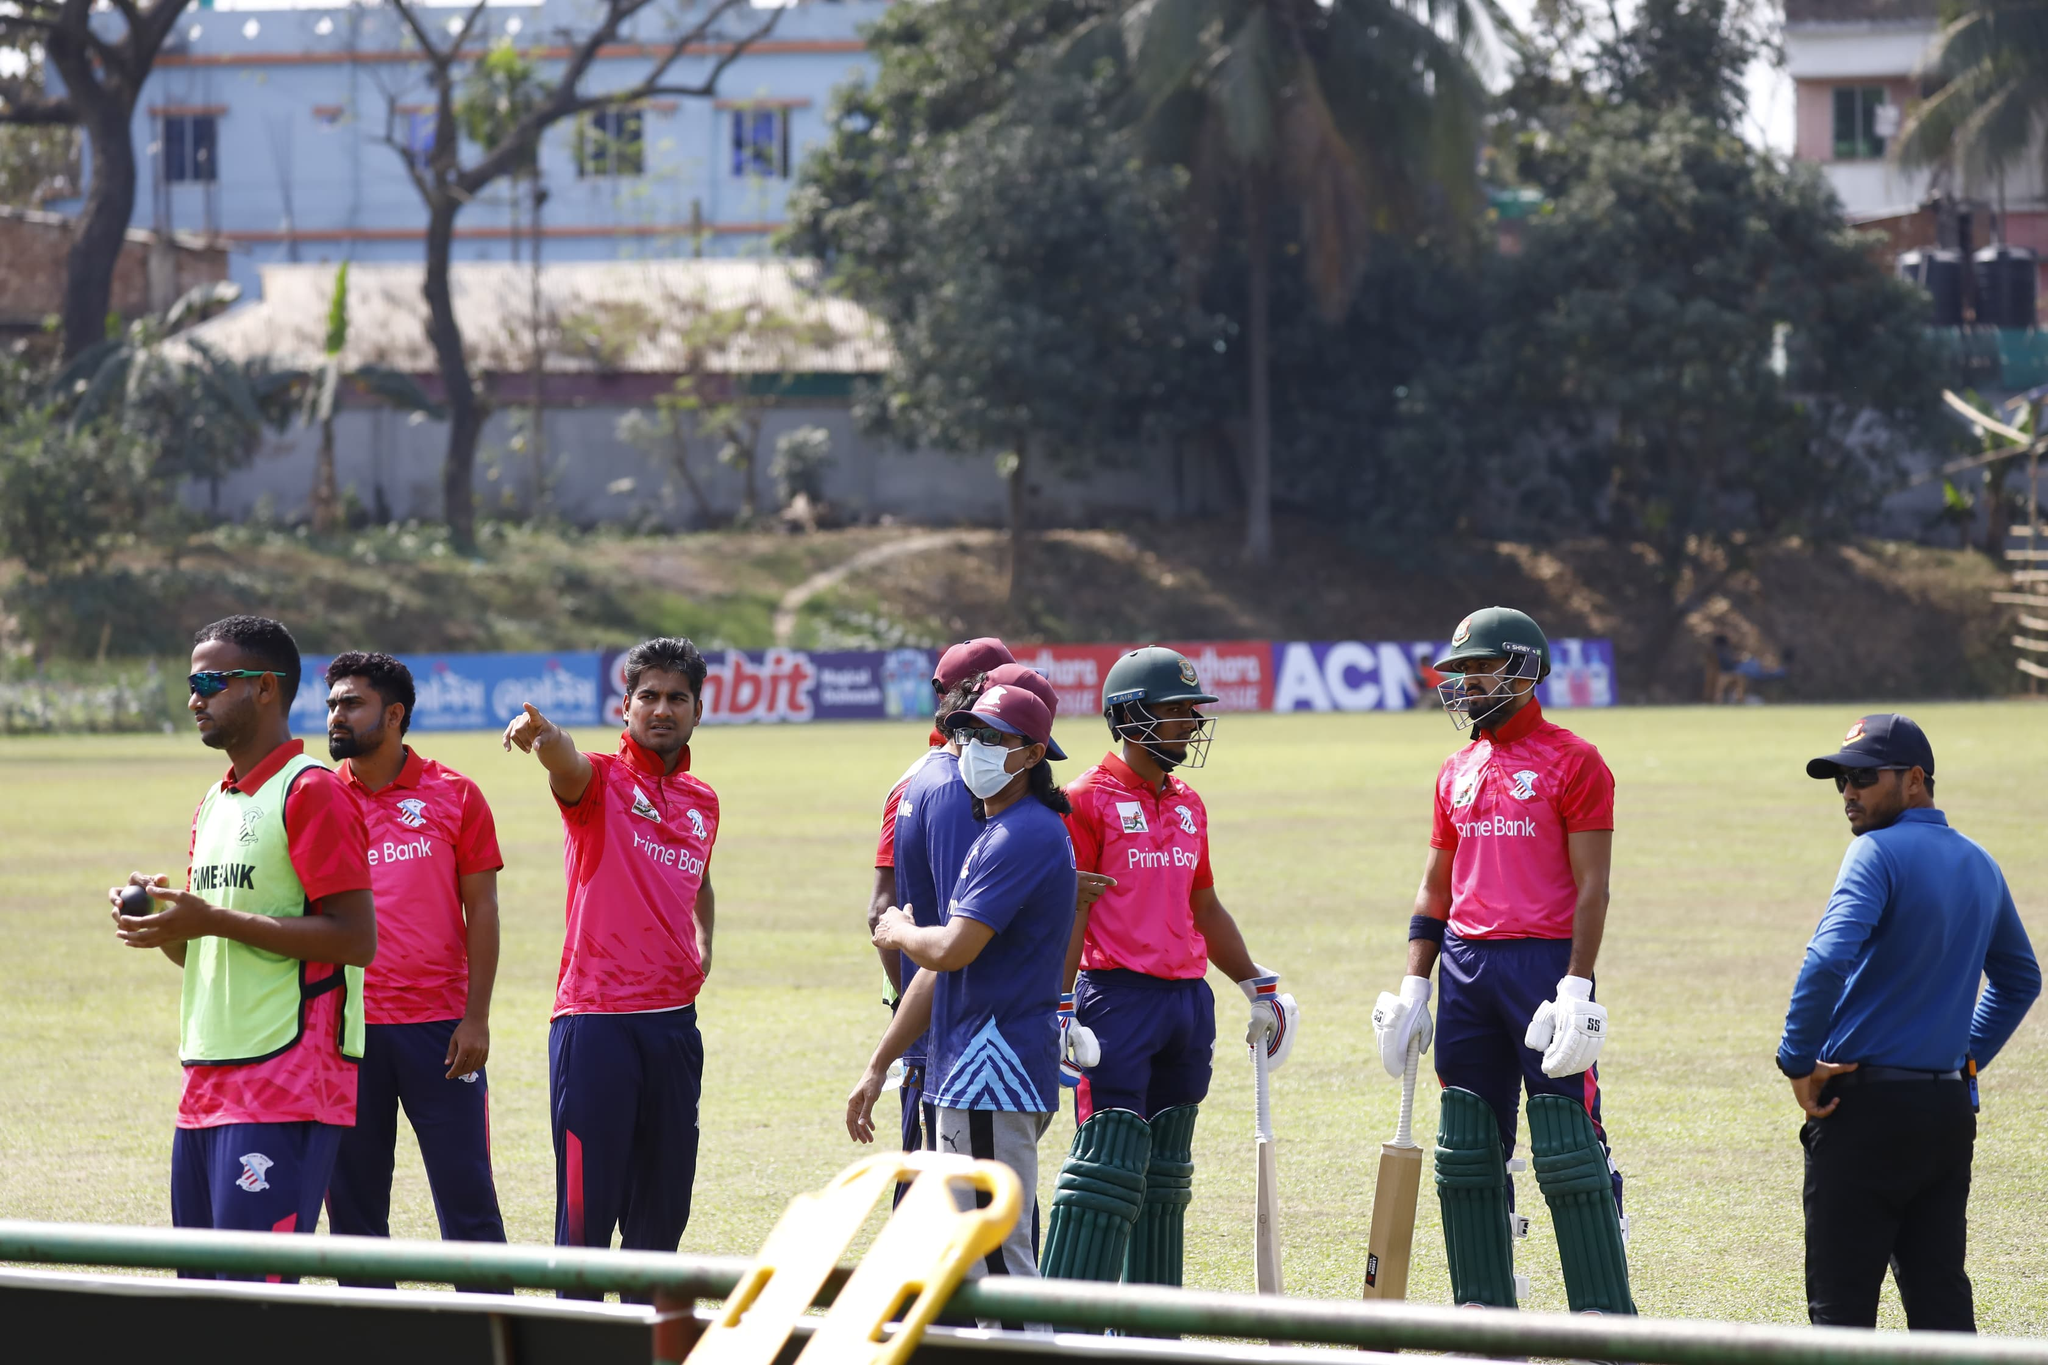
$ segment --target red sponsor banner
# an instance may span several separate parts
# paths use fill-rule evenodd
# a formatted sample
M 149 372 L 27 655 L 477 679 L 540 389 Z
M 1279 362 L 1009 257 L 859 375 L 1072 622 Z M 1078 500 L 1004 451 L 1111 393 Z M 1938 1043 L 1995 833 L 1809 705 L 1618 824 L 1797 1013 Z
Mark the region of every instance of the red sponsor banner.
M 1167 646 L 1189 658 L 1205 691 L 1218 697 L 1218 702 L 1207 708 L 1215 713 L 1269 711 L 1273 705 L 1274 686 L 1272 670 L 1273 648 L 1269 641 L 1233 641 L 1229 642 L 1173 643 Z
M 1166 646 L 1184 654 L 1193 664 L 1202 688 L 1220 699 L 1209 709 L 1219 712 L 1269 711 L 1273 701 L 1272 646 L 1266 641 L 1170 643 Z M 1060 715 L 1067 720 L 1101 715 L 1103 683 L 1112 664 L 1135 645 L 1066 645 L 1048 644 L 1017 647 L 1016 661 L 1043 673 L 1052 681 L 1060 703 Z
M 1102 710 L 1101 699 L 1103 681 L 1110 667 L 1127 648 L 1119 645 L 1027 645 L 1013 648 L 1016 661 L 1045 675 L 1052 683 L 1059 700 L 1057 725 L 1069 728 L 1055 731 L 1063 735 L 1077 733 L 1072 728 L 1077 721 L 1086 724 L 1089 718 L 1099 718 Z

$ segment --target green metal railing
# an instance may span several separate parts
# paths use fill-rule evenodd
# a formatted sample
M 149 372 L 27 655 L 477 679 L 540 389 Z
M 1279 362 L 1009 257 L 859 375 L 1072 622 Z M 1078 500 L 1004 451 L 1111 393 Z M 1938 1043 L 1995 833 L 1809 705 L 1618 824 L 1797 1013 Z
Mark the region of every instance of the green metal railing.
M 965 1284 L 952 1298 L 951 1312 L 981 1318 L 1098 1330 L 1114 1327 L 1140 1332 L 1503 1356 L 1534 1356 L 1637 1362 L 1653 1365 L 2048 1365 L 2048 1341 L 1932 1333 L 1919 1334 L 1444 1308 L 1420 1305 L 1311 1300 L 1001 1277 Z M 620 1291 L 675 1302 L 723 1298 L 748 1263 L 740 1259 L 544 1247 L 239 1233 L 0 1221 L 0 1261 L 459 1284 L 480 1287 Z

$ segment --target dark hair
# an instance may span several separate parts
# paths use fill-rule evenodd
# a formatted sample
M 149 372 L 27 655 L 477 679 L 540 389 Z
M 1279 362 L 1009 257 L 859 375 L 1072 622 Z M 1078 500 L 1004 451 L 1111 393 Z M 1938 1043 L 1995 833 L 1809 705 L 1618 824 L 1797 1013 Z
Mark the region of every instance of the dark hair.
M 650 669 L 683 674 L 688 679 L 692 692 L 700 695 L 708 667 L 697 647 L 688 639 L 677 637 L 659 637 L 642 642 L 629 651 L 624 661 L 623 674 L 626 693 L 629 699 L 635 690 L 642 674 Z
M 939 698 L 935 707 L 934 725 L 943 730 L 946 719 L 957 712 L 970 710 L 985 688 L 987 680 L 987 673 L 977 673 L 957 683 Z
M 1072 806 L 1063 789 L 1054 783 L 1050 770 L 1050 760 L 1043 758 L 1029 770 L 1027 793 L 1062 817 L 1072 814 Z M 972 800 L 972 815 L 978 821 L 985 821 L 988 817 L 983 799 L 975 796 Z
M 401 737 L 407 732 L 416 701 L 415 683 L 408 667 L 394 657 L 380 652 L 350 651 L 335 657 L 325 672 L 325 681 L 330 687 L 345 678 L 360 677 L 366 680 L 387 708 L 394 703 L 403 707 L 400 725 Z
M 234 615 L 211 623 L 194 632 L 193 643 L 224 642 L 232 644 L 264 670 L 277 675 L 284 708 L 289 711 L 298 690 L 301 660 L 296 642 L 284 625 L 274 620 L 252 615 Z
M 1063 789 L 1053 782 L 1049 760 L 1043 759 L 1030 770 L 1029 793 L 1062 817 L 1073 812 L 1071 804 Z

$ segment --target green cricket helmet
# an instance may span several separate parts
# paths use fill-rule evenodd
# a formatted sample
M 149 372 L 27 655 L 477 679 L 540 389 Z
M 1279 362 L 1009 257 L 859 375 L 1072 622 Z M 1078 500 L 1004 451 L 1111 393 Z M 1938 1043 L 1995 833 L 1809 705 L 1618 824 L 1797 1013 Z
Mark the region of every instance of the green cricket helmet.
M 1456 729 L 1485 724 L 1526 691 L 1531 691 L 1552 669 L 1548 638 L 1533 618 L 1518 610 L 1494 605 L 1469 614 L 1457 625 L 1447 651 L 1435 661 L 1434 668 L 1446 676 L 1438 684 L 1439 695 Z M 1495 676 L 1490 670 L 1467 677 L 1476 665 L 1505 660 L 1508 666 Z
M 1214 718 L 1196 714 L 1192 733 L 1169 740 L 1160 737 L 1161 726 L 1185 726 L 1186 719 L 1162 720 L 1153 708 L 1170 703 L 1211 704 L 1219 699 L 1202 688 L 1194 664 L 1179 652 L 1160 646 L 1148 646 L 1127 652 L 1112 665 L 1103 684 L 1103 714 L 1114 738 L 1139 743 L 1164 769 L 1203 767 L 1213 734 Z

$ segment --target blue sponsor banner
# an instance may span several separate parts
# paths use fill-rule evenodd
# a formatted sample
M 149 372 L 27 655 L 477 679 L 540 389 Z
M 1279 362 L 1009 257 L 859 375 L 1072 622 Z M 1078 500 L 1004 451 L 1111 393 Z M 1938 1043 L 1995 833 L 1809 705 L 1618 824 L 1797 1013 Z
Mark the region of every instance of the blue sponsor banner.
M 1274 708 L 1276 712 L 1398 710 L 1435 705 L 1432 661 L 1450 648 L 1442 641 L 1394 642 L 1339 641 L 1274 643 Z M 1539 698 L 1546 710 L 1616 705 L 1612 641 L 1605 639 L 1561 638 L 1552 640 L 1552 673 L 1539 687 Z
M 602 657 L 597 651 L 567 651 L 558 653 L 397 655 L 413 674 L 417 696 L 411 728 L 422 731 L 500 729 L 529 701 L 558 725 L 595 726 L 602 718 L 604 697 L 600 669 Z M 319 734 L 325 730 L 325 671 L 332 657 L 308 655 L 303 658 L 302 684 L 292 710 L 292 726 L 298 734 Z

